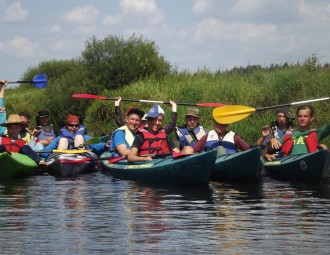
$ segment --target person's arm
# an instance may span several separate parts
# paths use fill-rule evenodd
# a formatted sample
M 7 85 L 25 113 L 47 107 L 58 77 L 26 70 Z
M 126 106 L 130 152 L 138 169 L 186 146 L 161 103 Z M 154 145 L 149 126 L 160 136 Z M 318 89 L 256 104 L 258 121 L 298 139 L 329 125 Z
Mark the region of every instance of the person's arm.
M 264 143 L 266 138 L 271 134 L 271 130 L 269 125 L 262 127 L 261 132 L 261 137 L 257 140 L 256 145 L 262 148 L 266 147 L 265 146 Z
M 43 149 L 43 151 L 48 151 L 56 150 L 58 145 L 59 139 L 60 141 L 61 136 L 57 136 L 52 142 Z M 47 153 L 41 153 L 40 156 L 44 158 L 47 158 L 50 154 L 49 152 Z
M 318 140 L 319 142 L 330 134 L 330 123 L 328 123 L 326 124 L 319 129 L 317 130 Z
M 176 102 L 172 101 L 170 101 L 170 102 L 172 106 L 171 118 L 169 123 L 165 127 L 165 133 L 168 134 L 169 134 L 175 129 L 177 120 L 177 106 Z
M 5 109 L 4 102 L 5 88 L 7 85 L 7 81 L 5 80 L 0 80 L 0 124 L 5 122 L 7 117 Z M 5 132 L 6 128 L 1 126 L 0 127 L 0 135 L 3 135 Z
M 123 117 L 121 113 L 120 103 L 121 101 L 121 97 L 118 97 L 117 101 L 116 99 L 115 102 L 115 122 L 118 127 L 122 127 L 121 126 L 125 125 L 125 123 L 123 119 Z
M 173 141 L 172 141 L 168 135 L 166 135 L 166 139 L 169 146 L 171 152 L 175 152 L 180 153 L 180 151 L 176 146 Z
M 205 148 L 206 140 L 207 142 L 207 136 L 209 135 L 205 135 L 193 146 L 194 152 L 198 152 L 198 153 L 202 152 Z
M 127 156 L 130 150 L 127 146 L 125 138 L 125 132 L 121 130 L 117 130 L 119 131 L 115 132 L 113 139 L 114 147 L 121 156 Z
M 251 149 L 251 146 L 243 140 L 240 136 L 236 135 L 234 137 L 234 142 L 237 148 L 241 151 L 245 151 Z

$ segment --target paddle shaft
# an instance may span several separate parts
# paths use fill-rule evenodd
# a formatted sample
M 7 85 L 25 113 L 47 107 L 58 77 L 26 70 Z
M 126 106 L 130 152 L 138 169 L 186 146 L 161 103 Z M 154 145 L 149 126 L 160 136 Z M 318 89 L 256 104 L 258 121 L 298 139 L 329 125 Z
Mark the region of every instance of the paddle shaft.
M 73 94 L 72 97 L 75 98 L 95 99 L 104 100 L 118 100 L 118 98 L 113 98 L 101 96 L 94 95 L 88 94 Z M 197 106 L 216 107 L 222 106 L 225 104 L 217 103 L 192 103 L 176 102 L 177 105 L 193 106 Z M 172 104 L 168 101 L 164 101 L 150 100 L 136 99 L 132 99 L 122 98 L 121 101 L 134 102 L 146 103 L 165 104 Z
M 285 107 L 298 105 L 307 104 L 315 102 L 325 101 L 330 100 L 330 97 L 326 97 L 326 98 L 313 99 L 309 100 L 294 102 L 285 104 L 270 106 L 258 108 L 257 107 L 256 111 L 261 111 L 271 109 Z

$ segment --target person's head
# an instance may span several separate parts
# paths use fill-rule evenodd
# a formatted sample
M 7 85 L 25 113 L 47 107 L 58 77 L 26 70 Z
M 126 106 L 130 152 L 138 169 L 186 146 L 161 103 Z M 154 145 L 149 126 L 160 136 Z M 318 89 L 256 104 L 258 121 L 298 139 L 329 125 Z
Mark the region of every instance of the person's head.
M 49 124 L 49 122 L 50 114 L 48 110 L 42 109 L 43 110 L 39 110 L 36 117 L 37 125 L 40 126 L 44 126 Z
M 220 135 L 225 135 L 227 131 L 227 126 L 228 128 L 229 124 L 224 124 L 217 122 L 214 118 L 213 120 L 213 126 L 215 131 Z
M 298 121 L 299 129 L 302 130 L 308 130 L 311 122 L 314 118 L 314 110 L 312 106 L 310 105 L 302 105 L 297 108 L 296 115 Z
M 9 114 L 8 121 L 6 122 L 1 124 L 1 126 L 3 126 L 7 128 L 7 131 L 10 138 L 18 138 L 18 134 L 19 135 L 21 130 L 27 127 L 27 123 L 22 122 L 20 116 L 17 114 L 11 114 L 10 116 Z
M 31 116 L 28 112 L 22 111 L 18 113 L 19 116 L 21 120 L 21 122 L 26 123 L 28 124 L 30 120 Z
M 80 125 L 80 121 L 78 117 L 79 116 L 73 115 L 71 115 L 71 114 L 66 117 L 66 126 L 67 130 L 73 133 L 76 133 L 79 129 Z
M 162 124 L 164 120 L 164 111 L 159 105 L 155 105 L 151 108 L 150 108 L 146 117 L 147 119 L 148 131 L 153 133 L 157 133 L 162 126 Z
M 141 124 L 141 120 L 144 114 L 144 111 L 140 110 L 138 107 L 134 106 L 130 108 L 129 108 L 126 114 L 125 119 L 126 124 L 129 130 L 133 131 L 137 130 L 140 126 Z
M 290 126 L 292 126 L 292 121 L 294 118 L 291 114 L 288 108 L 286 107 L 276 108 L 276 122 L 277 126 L 286 128 Z
M 195 128 L 199 125 L 199 121 L 200 113 L 198 108 L 188 108 L 187 110 L 185 119 L 187 127 L 190 129 L 194 129 Z

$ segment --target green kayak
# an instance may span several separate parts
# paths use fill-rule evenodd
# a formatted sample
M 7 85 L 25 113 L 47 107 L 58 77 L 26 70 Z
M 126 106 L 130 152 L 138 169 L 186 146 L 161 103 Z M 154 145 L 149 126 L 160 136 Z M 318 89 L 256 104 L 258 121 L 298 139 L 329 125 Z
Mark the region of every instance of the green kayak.
M 18 153 L 12 153 L 2 152 L 4 153 L 0 153 L 0 179 L 7 179 L 5 180 L 19 178 L 23 177 L 30 176 L 36 173 L 37 168 L 37 164 L 32 159 L 25 155 Z
M 210 180 L 214 181 L 220 181 L 243 182 L 257 182 L 260 180 L 261 172 L 263 166 L 262 159 L 262 152 L 260 148 L 253 148 L 249 150 L 235 153 L 228 154 L 218 155 L 215 162 L 215 165 L 212 171 Z
M 321 150 L 313 153 L 307 153 L 296 155 L 286 157 L 277 159 L 271 162 L 264 162 L 264 167 L 266 172 L 269 176 L 279 180 L 293 181 L 316 182 L 324 181 L 328 181 L 330 177 L 330 159 L 329 152 L 325 150 Z
M 107 160 L 101 160 L 101 164 L 103 172 L 108 172 L 113 176 L 120 179 L 128 180 L 132 180 L 140 182 L 176 184 L 183 185 L 207 185 L 209 181 L 209 176 L 215 161 L 217 151 L 209 151 L 182 157 L 180 158 L 174 158 L 171 156 L 156 159 L 146 162 L 128 163 L 125 159 L 116 163 L 111 163 Z M 105 152 L 101 157 L 108 157 L 109 153 Z

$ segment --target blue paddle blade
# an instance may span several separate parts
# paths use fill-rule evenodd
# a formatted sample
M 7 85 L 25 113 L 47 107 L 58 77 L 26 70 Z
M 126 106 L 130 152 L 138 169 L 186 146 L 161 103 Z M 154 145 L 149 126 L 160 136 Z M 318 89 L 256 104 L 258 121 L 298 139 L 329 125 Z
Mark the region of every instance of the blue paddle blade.
M 44 74 L 37 74 L 33 79 L 32 81 L 34 84 L 36 88 L 46 88 L 47 86 L 47 76 Z

